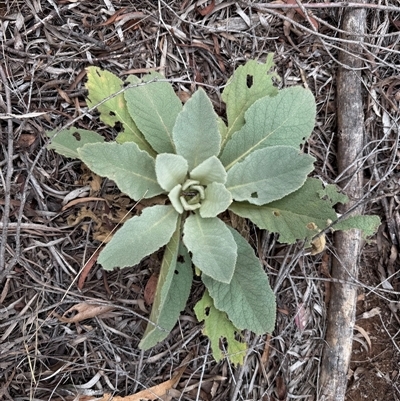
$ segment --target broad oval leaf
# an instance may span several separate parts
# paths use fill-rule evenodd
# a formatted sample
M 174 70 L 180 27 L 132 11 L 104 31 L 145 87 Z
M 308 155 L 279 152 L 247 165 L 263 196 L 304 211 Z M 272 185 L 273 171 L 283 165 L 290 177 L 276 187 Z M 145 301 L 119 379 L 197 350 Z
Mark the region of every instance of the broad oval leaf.
M 155 171 L 155 160 L 146 152 L 139 149 L 137 144 L 133 142 L 127 142 L 122 144 L 112 143 L 106 143 L 86 145 L 78 150 L 79 157 L 92 171 L 101 176 L 106 177 L 114 181 L 122 192 L 123 192 L 133 199 L 137 200 L 141 198 L 150 198 L 165 191 L 158 184 Z
M 178 97 L 175 93 L 170 83 L 164 81 L 165 77 L 158 73 L 154 72 L 143 77 L 142 80 L 136 77 L 132 76 L 128 78 L 127 82 L 140 84 L 137 87 L 129 88 L 125 91 L 125 97 L 129 113 L 148 142 L 157 153 L 175 153 L 175 150 L 172 138 L 172 132 L 177 116 L 182 109 L 182 105 Z
M 57 131 L 47 132 L 47 135 L 52 139 L 51 143 L 46 147 L 49 149 L 54 149 L 58 153 L 64 156 L 71 158 L 79 158 L 78 149 L 82 147 L 86 144 L 100 143 L 104 142 L 104 137 L 95 132 L 83 129 L 69 128 L 70 129 L 65 129 L 57 133 Z
M 100 114 L 100 120 L 113 128 L 117 122 L 122 125 L 122 130 L 118 135 L 116 140 L 120 143 L 128 141 L 135 142 L 141 149 L 146 151 L 153 156 L 155 155 L 154 151 L 146 141 L 129 114 L 127 108 L 123 93 L 115 94 L 123 88 L 123 81 L 111 72 L 102 70 L 99 67 L 87 67 L 87 74 L 88 80 L 86 84 L 88 91 L 87 103 L 90 108 L 96 106 Z M 103 102 L 107 97 L 111 97 L 108 101 Z
M 221 147 L 223 142 L 224 144 L 225 140 L 225 139 L 228 133 L 228 128 L 225 123 L 223 119 L 220 116 L 218 119 L 218 125 L 221 138 Z
M 184 105 L 182 111 L 178 116 L 173 131 L 173 138 L 176 149 L 176 153 L 183 156 L 188 162 L 190 171 L 204 161 L 213 156 L 217 156 L 220 151 L 221 138 L 218 126 L 218 117 L 214 111 L 212 104 L 203 89 L 198 89 Z
M 232 202 L 232 196 L 230 192 L 226 189 L 224 185 L 220 183 L 215 182 L 208 185 L 205 190 L 205 198 L 202 202 L 201 206 L 199 210 L 201 217 L 206 218 L 210 218 L 214 217 L 228 209 L 229 206 Z
M 155 298 L 147 327 L 138 348 L 146 350 L 152 347 L 167 337 L 179 318 L 180 312 L 184 309 L 189 296 L 192 282 L 192 270 L 190 258 L 185 248 L 180 242 L 181 231 L 180 226 L 180 221 L 178 221 L 177 228 L 166 247 L 164 254 L 157 286 Z
M 247 346 L 246 342 L 241 342 L 236 339 L 239 330 L 238 330 L 228 318 L 226 314 L 215 308 L 213 301 L 206 289 L 200 301 L 195 305 L 194 310 L 199 321 L 204 321 L 204 325 L 203 334 L 207 336 L 210 339 L 212 351 L 214 359 L 218 362 L 226 356 L 234 365 L 243 365 L 244 358 L 246 354 Z M 226 341 L 226 353 L 223 353 L 220 348 L 220 342 L 222 338 Z
M 233 275 L 237 256 L 237 246 L 232 234 L 226 225 L 222 221 L 217 218 L 209 218 L 205 219 L 196 213 L 188 217 L 184 224 L 184 230 L 183 241 L 188 250 L 192 253 L 192 260 L 196 267 L 206 274 L 221 282 L 229 283 Z
M 179 155 L 166 153 L 162 153 L 157 156 L 155 166 L 157 179 L 159 184 L 162 188 L 168 192 L 172 190 L 176 185 L 184 183 L 188 172 L 188 163 L 183 157 Z
M 308 175 L 313 169 L 313 164 L 314 158 L 306 154 L 302 154 L 295 148 L 284 146 L 275 146 L 261 149 L 252 153 L 243 161 L 233 166 L 228 172 L 226 187 L 232 194 L 234 200 L 239 201 L 247 201 L 253 204 L 262 205 L 280 199 L 301 187 L 304 183 Z
M 168 243 L 176 229 L 179 215 L 171 205 L 158 205 L 145 208 L 140 216 L 136 216 L 125 222 L 102 251 L 99 256 L 98 261 L 106 270 L 110 270 L 116 267 L 120 268 L 137 265 L 143 258 L 153 253 Z
M 199 181 L 203 185 L 207 185 L 213 182 L 216 182 L 224 184 L 226 181 L 227 174 L 224 167 L 220 161 L 216 156 L 212 156 L 204 161 L 196 167 L 190 172 L 190 178 Z
M 297 148 L 304 143 L 311 133 L 315 124 L 316 108 L 315 101 L 311 91 L 298 86 L 285 89 L 279 92 L 279 94 L 273 97 L 267 96 L 258 100 L 249 108 L 245 114 L 245 124 L 238 132 L 234 133 L 221 154 L 221 160 L 228 171 L 236 163 L 241 161 L 254 151 L 269 146 L 280 146 L 278 145 L 291 146 Z
M 202 279 L 210 294 L 214 301 L 215 307 L 220 310 L 226 312 L 229 318 L 237 328 L 250 330 L 257 334 L 272 333 L 275 327 L 276 307 L 275 296 L 270 286 L 267 274 L 265 273 L 259 260 L 254 253 L 253 249 L 243 237 L 233 229 L 230 229 L 238 246 L 238 256 L 234 274 L 229 284 L 219 282 L 206 275 L 202 275 Z
M 269 54 L 265 64 L 262 64 L 255 60 L 250 60 L 244 65 L 237 68 L 228 83 L 222 94 L 222 100 L 226 103 L 228 122 L 228 128 L 224 138 L 224 142 L 230 138 L 233 133 L 237 131 L 243 126 L 245 113 L 248 108 L 257 100 L 266 96 L 274 96 L 278 93 L 278 89 L 273 86 L 272 78 L 279 78 L 276 73 L 268 73 L 274 65 L 273 60 L 273 54 Z
M 357 229 L 362 230 L 362 234 L 363 238 L 373 235 L 377 232 L 381 222 L 379 216 L 373 215 L 354 215 L 346 218 L 340 221 L 333 225 L 333 230 L 342 230 Z
M 324 191 L 320 180 L 312 178 L 308 178 L 303 186 L 296 191 L 280 199 L 262 206 L 253 205 L 246 202 L 233 202 L 229 208 L 232 212 L 244 218 L 247 218 L 260 228 L 279 234 L 279 242 L 284 243 L 291 244 L 301 239 L 309 240 L 318 233 L 312 223 L 321 230 L 328 225 L 327 220 L 336 220 L 336 214 L 330 202 L 321 198 L 320 191 Z
M 278 233 L 280 242 L 290 244 L 303 239 L 308 243 L 318 232 L 323 230 L 338 218 L 333 206 L 338 202 L 345 203 L 349 200 L 345 195 L 339 193 L 337 187 L 333 185 L 329 185 L 324 188 L 320 179 L 308 178 L 303 186 L 296 191 L 279 200 L 260 206 L 252 205 L 246 202 L 233 202 L 229 208 L 232 212 L 241 217 L 249 219 L 259 228 Z M 379 227 L 380 221 L 379 216 L 352 216 L 339 221 L 331 227 L 335 230 L 359 229 L 363 231 L 363 237 L 373 235 Z

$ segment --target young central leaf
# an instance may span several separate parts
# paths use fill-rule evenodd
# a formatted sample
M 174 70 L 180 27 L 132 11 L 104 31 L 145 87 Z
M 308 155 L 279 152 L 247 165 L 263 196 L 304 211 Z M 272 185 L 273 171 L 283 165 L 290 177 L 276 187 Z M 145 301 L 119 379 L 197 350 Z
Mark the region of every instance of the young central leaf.
M 220 282 L 229 283 L 233 275 L 237 256 L 237 246 L 232 234 L 226 225 L 222 221 L 217 218 L 210 218 L 202 219 L 198 214 L 193 214 L 186 219 L 184 226 L 184 230 L 183 241 L 188 250 L 192 253 L 192 260 L 196 267 L 211 277 Z
M 164 154 L 159 154 L 156 158 L 156 166 L 155 164 L 157 178 L 158 182 L 163 189 L 169 192 L 178 184 L 183 184 L 186 178 L 188 171 L 188 164 L 186 160 L 181 156 L 174 154 L 162 153 Z
M 201 207 L 201 203 L 204 199 L 205 195 L 205 191 L 203 186 L 201 186 L 199 181 L 189 179 L 182 185 L 179 198 L 184 210 L 193 211 Z
M 275 146 L 261 149 L 252 153 L 242 162 L 236 164 L 229 170 L 226 184 L 226 188 L 231 192 L 234 200 L 239 201 L 246 201 L 258 205 L 262 205 L 281 198 L 296 190 L 301 187 L 304 183 L 308 174 L 313 170 L 313 164 L 314 158 L 305 154 L 300 154 L 298 150 L 294 148 L 285 146 Z
M 79 158 L 93 171 L 100 176 L 106 177 L 114 181 L 122 192 L 123 192 L 133 199 L 138 200 L 142 198 L 150 198 L 165 192 L 158 184 L 155 171 L 155 160 L 146 152 L 139 149 L 137 144 L 132 142 L 128 142 L 121 144 L 107 142 L 103 143 L 90 144 L 78 149 Z
M 226 210 L 232 202 L 232 197 L 230 192 L 226 189 L 224 185 L 220 183 L 215 182 L 208 185 L 205 190 L 205 198 L 199 210 L 201 217 L 206 218 L 215 217 Z
M 136 216 L 127 221 L 116 233 L 100 254 L 98 261 L 105 269 L 110 270 L 116 267 L 122 267 L 133 266 L 137 264 L 145 257 L 153 253 L 168 243 L 176 228 L 179 215 L 172 206 L 157 205 L 144 209 L 140 216 Z
M 216 156 L 212 156 L 204 161 L 196 167 L 190 172 L 190 178 L 199 181 L 203 185 L 207 185 L 216 182 L 224 184 L 226 181 L 227 174 L 224 167 L 220 161 Z
M 219 155 L 221 138 L 218 126 L 218 117 L 215 113 L 211 102 L 203 90 L 199 88 L 185 104 L 182 111 L 178 116 L 173 131 L 173 138 L 176 149 L 176 153 L 184 157 L 188 162 L 190 171 L 204 161 L 212 156 Z

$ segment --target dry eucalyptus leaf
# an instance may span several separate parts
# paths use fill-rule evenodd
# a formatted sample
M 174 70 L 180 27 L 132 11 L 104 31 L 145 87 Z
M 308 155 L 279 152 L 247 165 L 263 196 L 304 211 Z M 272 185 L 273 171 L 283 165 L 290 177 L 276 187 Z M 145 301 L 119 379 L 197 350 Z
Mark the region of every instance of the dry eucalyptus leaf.
M 73 306 L 65 312 L 62 316 L 58 316 L 59 320 L 65 323 L 77 323 L 84 320 L 93 318 L 94 317 L 102 315 L 113 310 L 115 308 L 112 306 L 103 305 L 95 304 L 89 304 L 84 302 Z M 68 315 L 72 315 L 72 317 L 68 317 Z

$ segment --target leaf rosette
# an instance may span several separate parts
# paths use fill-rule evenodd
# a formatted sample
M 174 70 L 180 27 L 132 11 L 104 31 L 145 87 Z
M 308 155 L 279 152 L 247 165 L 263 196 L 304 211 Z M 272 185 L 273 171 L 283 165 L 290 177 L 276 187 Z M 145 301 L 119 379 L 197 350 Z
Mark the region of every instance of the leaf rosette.
M 164 247 L 164 255 L 149 324 L 139 347 L 146 350 L 166 337 L 175 324 L 189 297 L 192 278 L 192 263 L 201 275 L 207 291 L 195 309 L 199 320 L 205 320 L 205 332 L 210 335 L 215 358 L 221 359 L 221 353 L 215 346 L 221 336 L 232 345 L 227 350 L 235 353 L 231 360 L 238 364 L 244 359 L 236 351 L 244 349 L 235 338 L 237 331 L 248 329 L 260 334 L 273 331 L 275 322 L 275 298 L 263 266 L 246 240 L 219 217 L 227 210 L 249 219 L 260 228 L 278 233 L 283 242 L 292 243 L 299 239 L 309 241 L 323 228 L 326 221 L 335 219 L 334 204 L 343 200 L 333 186 L 323 187 L 318 180 L 307 178 L 313 167 L 314 158 L 301 151 L 314 126 L 316 108 L 314 99 L 310 91 L 300 87 L 293 87 L 279 91 L 273 86 L 272 59 L 271 55 L 265 64 L 250 61 L 236 70 L 222 95 L 227 111 L 227 125 L 215 112 L 211 102 L 203 89 L 198 89 L 183 106 L 171 86 L 159 73 L 151 73 L 140 79 L 134 76 L 127 78 L 128 85 L 122 94 L 123 82 L 112 74 L 94 67 L 88 67 L 89 106 L 101 102 L 98 108 L 102 121 L 112 126 L 119 122 L 123 128 L 114 142 L 104 142 L 104 138 L 92 131 L 70 129 L 48 135 L 52 137 L 51 148 L 68 157 L 78 157 L 96 174 L 113 180 L 120 190 L 136 200 L 163 196 L 167 202 L 146 208 L 138 215 L 125 222 L 101 252 L 98 261 L 107 270 L 137 265 L 144 258 Z M 346 228 L 361 227 L 371 233 L 380 220 L 371 219 L 353 219 L 341 225 Z M 212 310 L 210 316 L 204 313 L 206 309 Z

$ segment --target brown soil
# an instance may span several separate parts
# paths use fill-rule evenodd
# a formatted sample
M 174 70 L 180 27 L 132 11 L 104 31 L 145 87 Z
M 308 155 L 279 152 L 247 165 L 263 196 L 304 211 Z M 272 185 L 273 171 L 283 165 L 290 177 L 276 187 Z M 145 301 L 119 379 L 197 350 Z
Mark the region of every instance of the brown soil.
M 362 271 L 360 281 L 368 285 L 370 289 L 364 288 L 359 295 L 356 325 L 361 328 L 355 331 L 355 338 L 353 342 L 353 353 L 348 388 L 347 399 L 354 401 L 369 399 L 378 399 L 398 400 L 400 396 L 398 384 L 400 364 L 398 340 L 400 322 L 398 317 L 396 297 L 386 294 L 375 295 L 371 290 L 378 287 L 382 281 L 377 275 L 373 268 L 373 260 L 370 261 L 371 268 Z M 398 279 L 390 282 L 396 290 L 398 290 Z
M 190 360 L 184 372 L 163 400 L 319 400 L 318 388 L 330 293 L 329 271 L 335 248 L 330 235 L 325 253 L 315 256 L 307 254 L 300 243 L 296 246 L 282 246 L 273 234 L 259 232 L 247 225 L 247 234 L 264 262 L 278 299 L 277 327 L 271 337 L 243 333 L 250 347 L 244 367 L 233 367 L 227 359 L 217 364 L 192 310 L 201 292 L 201 284 L 195 281 L 188 306 L 167 340 L 146 353 L 137 348 L 150 312 L 143 295 L 147 282 L 160 265 L 159 254 L 147 259 L 138 267 L 105 273 L 98 265 L 93 266 L 81 291 L 76 284 L 78 273 L 108 233 L 135 203 L 118 192 L 112 183 L 92 175 L 79 162 L 59 156 L 45 147 L 49 141 L 45 133 L 72 123 L 76 127 L 94 130 L 112 140 L 118 129 L 105 126 L 94 112 L 88 115 L 85 97 L 85 68 L 93 64 L 125 78 L 128 73 L 144 73 L 155 69 L 164 73 L 184 100 L 201 85 L 212 99 L 217 112 L 223 116 L 224 108 L 220 94 L 230 74 L 248 59 L 264 60 L 273 51 L 277 72 L 282 78 L 277 86 L 305 85 L 311 89 L 317 100 L 317 123 L 305 150 L 317 159 L 315 175 L 329 183 L 340 183 L 337 168 L 336 139 L 336 75 L 340 25 L 345 9 L 328 4 L 312 10 L 320 25 L 311 19 L 315 32 L 301 14 L 292 9 L 264 8 L 254 2 L 213 2 L 188 0 L 179 2 L 122 0 L 82 1 L 7 0 L 0 4 L 0 168 L 0 225 L 0 400 L 85 400 L 102 397 L 104 393 L 124 397 L 170 380 L 182 363 Z M 392 8 L 368 8 L 363 71 L 365 115 L 364 191 L 369 201 L 365 203 L 365 213 L 380 215 L 383 221 L 378 233 L 364 245 L 360 266 L 358 311 L 346 400 L 400 400 L 399 301 L 399 150 L 399 9 L 395 0 Z M 109 306 L 106 312 L 75 323 L 72 318 L 83 304 Z M 295 316 L 304 313 L 303 328 Z

